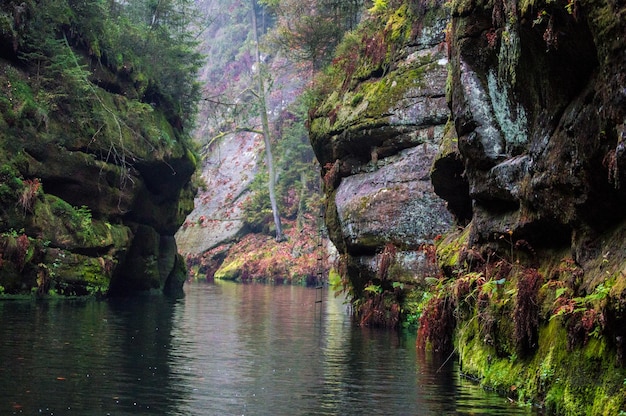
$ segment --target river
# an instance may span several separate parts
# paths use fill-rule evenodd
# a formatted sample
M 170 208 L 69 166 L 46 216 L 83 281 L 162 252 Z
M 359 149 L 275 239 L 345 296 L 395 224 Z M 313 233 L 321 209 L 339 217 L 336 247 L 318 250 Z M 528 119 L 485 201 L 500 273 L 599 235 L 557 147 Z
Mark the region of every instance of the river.
M 172 300 L 158 296 L 102 301 L 0 301 L 0 415 L 421 415 L 531 415 L 534 410 L 518 406 L 461 378 L 454 360 L 444 363 L 416 350 L 414 336 L 352 326 L 344 301 L 325 292 L 322 304 L 314 302 L 321 291 L 305 287 L 225 283 L 186 283 L 184 299 Z

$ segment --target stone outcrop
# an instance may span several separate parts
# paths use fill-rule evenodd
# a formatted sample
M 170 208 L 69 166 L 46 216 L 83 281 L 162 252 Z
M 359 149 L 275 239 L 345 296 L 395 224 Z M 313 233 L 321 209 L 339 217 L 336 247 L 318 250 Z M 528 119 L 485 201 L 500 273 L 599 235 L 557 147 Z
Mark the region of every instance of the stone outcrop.
M 444 136 L 448 114 L 445 92 L 447 56 L 444 34 L 447 18 L 443 9 L 414 10 L 404 5 L 385 22 L 380 16 L 368 17 L 376 24 L 395 28 L 397 40 L 389 48 L 392 59 L 377 65 L 372 63 L 367 51 L 361 51 L 361 58 L 349 56 L 345 60 L 357 59 L 359 76 L 345 82 L 342 90 L 331 92 L 312 114 L 310 125 L 310 139 L 322 168 L 325 183 L 326 203 L 326 221 L 331 239 L 342 255 L 342 266 L 358 298 L 368 285 L 390 289 L 393 282 L 412 284 L 434 273 L 432 262 L 427 253 L 437 235 L 447 232 L 453 221 L 442 200 L 434 194 L 430 178 L 431 165 Z M 388 273 L 383 258 L 391 249 L 394 266 Z
M 448 146 L 443 146 L 433 169 L 433 186 L 467 227 L 446 237 L 438 249 L 439 262 L 450 281 L 448 291 L 424 310 L 424 328 L 447 327 L 459 350 L 464 371 L 479 378 L 487 386 L 512 392 L 519 398 L 539 403 L 555 414 L 617 414 L 626 404 L 623 355 L 626 257 L 625 229 L 624 150 L 626 111 L 626 54 L 624 4 L 598 1 L 550 2 L 521 2 L 504 0 L 491 3 L 453 1 L 450 33 L 450 75 L 449 104 L 454 125 Z M 425 329 L 421 335 L 429 342 L 442 348 L 453 346 L 441 334 Z M 455 310 L 451 325 L 434 316 L 446 306 Z
M 181 293 L 186 274 L 185 262 L 178 253 L 174 235 L 192 208 L 195 189 L 191 182 L 196 163 L 194 154 L 188 149 L 188 139 L 157 103 L 146 103 L 139 100 L 138 83 L 132 83 L 127 73 L 112 71 L 76 44 L 63 49 L 75 66 L 89 69 L 83 72 L 72 71 L 72 65 L 54 80 L 25 55 L 18 41 L 24 27 L 10 20 L 12 4 L 0 7 L 0 22 L 11 29 L 0 32 L 0 294 L 125 295 L 147 291 Z
M 176 234 L 177 242 L 181 253 L 194 256 L 203 253 L 220 245 L 232 243 L 245 231 L 243 207 L 244 201 L 250 197 L 249 186 L 257 173 L 262 144 L 258 134 L 242 133 L 225 137 L 213 144 L 206 152 L 200 174 L 206 183 L 204 189 L 200 189 L 194 203 L 195 207 Z
M 583 262 L 596 254 L 579 248 L 595 244 L 599 234 L 624 219 L 623 206 L 625 195 L 620 185 L 623 178 L 624 105 L 626 98 L 623 88 L 623 45 L 608 36 L 607 29 L 617 40 L 624 34 L 616 27 L 606 28 L 600 21 L 610 5 L 580 4 L 550 6 L 537 4 L 532 8 L 512 2 L 502 2 L 493 7 L 457 5 L 459 16 L 454 19 L 451 34 L 453 41 L 451 64 L 452 80 L 450 103 L 458 137 L 458 146 L 465 174 L 460 180 L 469 182 L 468 198 L 473 202 L 472 242 L 484 243 L 510 231 L 518 238 L 527 240 L 534 246 L 557 243 L 566 246 L 572 243 L 576 261 Z
M 399 258 L 439 232 L 445 232 L 435 251 L 440 275 L 428 292 L 433 296 L 420 306 L 419 344 L 447 354 L 458 350 L 462 371 L 515 399 L 536 403 L 556 414 L 619 414 L 626 406 L 624 347 L 626 310 L 626 221 L 624 181 L 626 125 L 626 25 L 624 4 L 610 1 L 522 2 L 503 0 L 489 2 L 457 0 L 449 4 L 452 14 L 445 41 L 435 35 L 432 42 L 418 42 L 422 33 L 441 33 L 428 27 L 445 27 L 445 15 L 435 20 L 426 2 L 394 5 L 378 33 L 396 54 L 394 64 L 377 66 L 375 33 L 360 38 L 361 52 L 370 66 L 342 58 L 341 48 L 334 67 L 346 76 L 311 113 L 311 139 L 323 169 L 326 187 L 328 231 L 345 259 L 339 270 L 350 279 L 356 304 L 369 316 L 383 316 L 377 323 L 390 324 L 394 306 L 378 296 L 391 291 L 384 276 L 418 274 L 420 262 L 389 266 L 390 255 Z M 417 22 L 399 54 L 394 33 L 405 15 Z M 444 199 L 457 227 L 445 233 L 452 220 L 434 207 L 444 207 L 427 191 L 429 178 L 420 176 L 432 160 L 429 174 L 435 193 Z M 445 85 L 447 105 L 442 102 Z M 439 146 L 436 156 L 430 147 Z M 426 218 L 432 228 L 423 225 Z

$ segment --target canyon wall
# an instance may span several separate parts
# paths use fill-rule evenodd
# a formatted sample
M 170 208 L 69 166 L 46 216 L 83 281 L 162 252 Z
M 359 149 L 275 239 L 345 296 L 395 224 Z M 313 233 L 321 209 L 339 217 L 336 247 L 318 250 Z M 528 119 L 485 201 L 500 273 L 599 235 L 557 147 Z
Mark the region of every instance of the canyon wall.
M 445 30 L 448 19 L 444 8 L 414 9 L 405 4 L 387 17 L 382 14 L 368 18 L 372 25 L 343 42 L 355 42 L 347 46 L 335 61 L 345 73 L 343 77 L 325 82 L 333 87 L 312 112 L 310 123 L 310 139 L 321 167 L 325 185 L 326 219 L 330 237 L 342 256 L 338 267 L 355 297 L 360 298 L 367 290 L 381 294 L 415 286 L 427 276 L 436 275 L 433 255 L 435 238 L 452 227 L 453 218 L 444 201 L 435 194 L 430 178 L 431 166 L 446 133 L 449 112 L 446 101 L 447 53 Z M 381 317 L 379 324 L 397 323 L 398 307 L 394 312 Z M 356 313 L 363 318 L 369 316 L 370 307 Z M 392 256 L 394 260 L 391 268 L 388 260 Z
M 457 352 L 464 373 L 516 400 L 537 404 L 555 414 L 617 414 L 626 408 L 624 357 L 626 278 L 626 221 L 624 181 L 626 124 L 625 5 L 609 1 L 529 2 L 498 0 L 494 2 L 452 1 L 446 17 L 439 5 L 423 2 L 398 2 L 381 11 L 372 8 L 353 44 L 337 51 L 333 88 L 325 89 L 311 113 L 311 141 L 320 162 L 326 187 L 327 223 L 332 239 L 342 255 L 338 268 L 352 294 L 358 321 L 362 324 L 397 324 L 396 314 L 407 320 L 411 302 L 419 316 L 418 345 L 446 354 Z M 435 243 L 437 267 L 429 265 L 428 244 Z M 408 253 L 424 252 L 424 262 L 407 263 Z M 399 292 L 411 280 L 415 294 Z M 351 60 L 349 50 L 361 52 Z
M 0 191 L 0 295 L 126 295 L 148 291 L 180 294 L 187 275 L 184 260 L 178 253 L 174 235 L 193 206 L 195 188 L 190 181 L 197 163 L 180 119 L 167 108 L 169 99 L 130 62 L 117 68 L 102 56 L 96 56 L 95 41 L 88 47 L 86 35 L 77 29 L 79 17 L 68 7 L 49 10 L 32 2 L 10 3 L 0 6 Z

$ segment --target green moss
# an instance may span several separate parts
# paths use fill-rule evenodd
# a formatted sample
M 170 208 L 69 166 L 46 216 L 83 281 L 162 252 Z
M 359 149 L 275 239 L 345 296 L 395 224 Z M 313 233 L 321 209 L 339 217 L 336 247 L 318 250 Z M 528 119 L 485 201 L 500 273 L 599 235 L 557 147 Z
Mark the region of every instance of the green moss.
M 331 194 L 326 199 L 326 203 L 325 210 L 326 216 L 325 220 L 329 235 L 330 238 L 340 252 L 345 252 L 346 248 L 341 229 L 341 224 L 339 218 L 335 201 L 337 190 L 333 190 Z
M 567 333 L 559 319 L 554 319 L 544 324 L 540 329 L 538 350 L 533 356 L 525 360 L 512 355 L 508 357 L 499 357 L 493 346 L 486 343 L 480 335 L 478 319 L 473 318 L 458 325 L 456 345 L 459 351 L 462 369 L 465 373 L 479 378 L 482 386 L 494 389 L 511 396 L 523 402 L 539 403 L 555 414 L 574 415 L 617 415 L 626 403 L 626 388 L 623 382 L 626 377 L 626 370 L 615 365 L 615 351 L 608 347 L 604 339 L 592 338 L 582 347 L 568 350 Z M 499 317 L 499 322 L 506 317 Z
M 113 263 L 113 259 L 103 257 L 97 258 L 80 255 L 62 250 L 55 249 L 50 251 L 47 256 L 50 264 L 48 268 L 51 281 L 50 290 L 62 295 L 69 296 L 85 296 L 97 294 L 103 294 L 108 291 Z
M 425 74 L 435 63 L 425 65 L 419 63 L 413 66 L 400 68 L 381 78 L 373 79 L 360 83 L 354 91 L 349 91 L 340 97 L 336 92 L 329 95 L 317 111 L 318 116 L 311 121 L 310 131 L 314 137 L 325 137 L 332 136 L 333 132 L 346 131 L 358 131 L 376 127 L 382 124 L 386 124 L 389 112 L 403 100 L 411 89 L 421 87 Z
M 241 276 L 242 272 L 242 267 L 244 263 L 244 258 L 240 258 L 229 262 L 224 262 L 220 268 L 215 272 L 214 276 L 216 279 L 229 280 L 237 280 Z
M 455 231 L 443 237 L 437 244 L 437 260 L 439 268 L 445 271 L 457 270 L 461 266 L 459 259 L 461 252 L 466 249 L 469 241 L 470 230 L 470 226 L 466 226 L 462 231 Z
M 458 139 L 454 125 L 453 120 L 448 120 L 445 126 L 443 131 L 442 140 L 439 146 L 438 152 L 433 163 L 433 169 L 439 160 L 443 159 L 452 155 L 458 153 Z
M 410 17 L 412 17 L 409 11 L 407 4 L 402 4 L 388 19 L 385 30 L 389 33 L 387 40 L 388 43 L 395 44 L 401 46 L 409 40 L 412 23 Z
M 0 12 L 0 35 L 3 35 L 3 37 L 14 37 L 13 21 L 12 17 L 6 13 L 1 11 Z

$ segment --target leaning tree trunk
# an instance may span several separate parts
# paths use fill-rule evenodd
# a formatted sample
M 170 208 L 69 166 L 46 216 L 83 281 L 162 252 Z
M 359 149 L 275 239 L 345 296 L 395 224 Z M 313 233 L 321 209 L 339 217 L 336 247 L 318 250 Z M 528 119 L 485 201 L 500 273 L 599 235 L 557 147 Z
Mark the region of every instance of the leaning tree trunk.
M 252 8 L 252 22 L 256 53 L 257 73 L 258 98 L 260 106 L 260 115 L 262 123 L 262 128 L 266 157 L 266 161 L 269 175 L 268 184 L 270 200 L 276 231 L 276 241 L 282 241 L 285 239 L 283 234 L 279 211 L 276 199 L 275 184 L 276 179 L 275 176 L 273 158 L 271 147 L 268 116 L 267 112 L 265 90 L 262 69 L 262 64 L 260 56 L 258 32 L 255 5 L 255 0 L 250 0 Z

